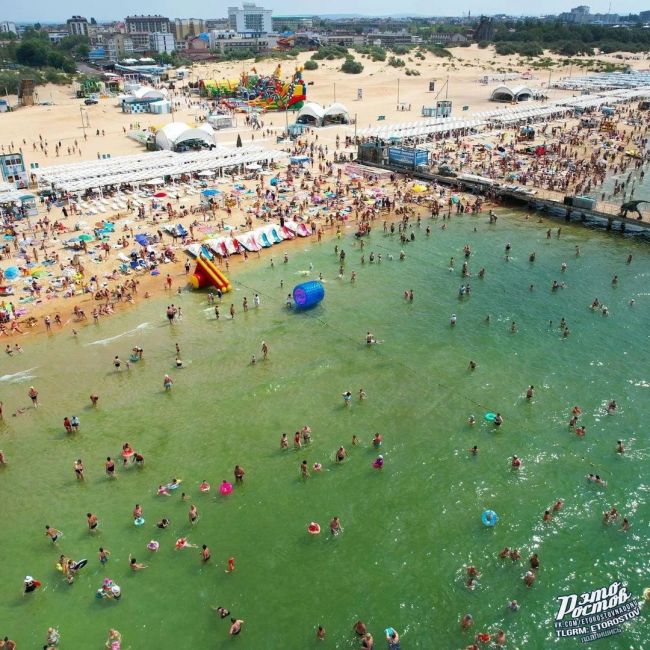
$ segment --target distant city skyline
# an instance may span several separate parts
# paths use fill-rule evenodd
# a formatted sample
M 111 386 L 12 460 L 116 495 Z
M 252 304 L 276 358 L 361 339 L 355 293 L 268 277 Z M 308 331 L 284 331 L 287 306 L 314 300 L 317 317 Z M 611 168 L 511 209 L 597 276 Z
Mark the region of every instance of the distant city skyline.
M 493 2 L 470 0 L 454 5 L 453 13 L 443 5 L 432 7 L 430 12 L 424 13 L 421 0 L 407 0 L 397 3 L 386 0 L 357 0 L 351 8 L 350 0 L 331 0 L 321 3 L 310 3 L 309 7 L 299 6 L 295 2 L 283 1 L 264 2 L 256 0 L 255 4 L 271 9 L 278 15 L 358 14 L 372 16 L 407 15 L 420 16 L 443 15 L 452 16 L 493 14 L 526 15 L 559 14 L 581 4 L 589 6 L 592 13 L 609 13 L 611 3 L 606 0 L 595 2 L 568 2 L 564 0 L 552 0 L 540 6 L 540 11 L 534 14 L 522 10 L 527 6 L 508 0 L 497 0 Z M 0 11 L 0 20 L 31 23 L 38 22 L 63 22 L 73 15 L 81 15 L 89 19 L 93 17 L 100 22 L 119 20 L 130 14 L 159 14 L 172 18 L 218 18 L 227 16 L 227 6 L 242 5 L 242 0 L 233 0 L 218 7 L 194 0 L 185 1 L 182 5 L 170 0 L 145 0 L 135 3 L 125 0 L 115 0 L 108 5 L 101 0 L 65 0 L 56 4 L 47 0 L 34 0 L 30 3 L 5 5 Z M 623 15 L 650 10 L 650 0 L 632 0 L 611 5 L 611 12 Z

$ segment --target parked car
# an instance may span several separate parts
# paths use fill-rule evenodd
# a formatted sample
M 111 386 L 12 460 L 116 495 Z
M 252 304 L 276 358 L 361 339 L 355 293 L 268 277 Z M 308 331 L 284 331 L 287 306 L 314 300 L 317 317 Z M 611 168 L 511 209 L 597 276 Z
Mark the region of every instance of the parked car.
M 84 104 L 87 105 L 95 105 L 99 103 L 97 99 L 93 98 L 87 98 L 84 100 Z

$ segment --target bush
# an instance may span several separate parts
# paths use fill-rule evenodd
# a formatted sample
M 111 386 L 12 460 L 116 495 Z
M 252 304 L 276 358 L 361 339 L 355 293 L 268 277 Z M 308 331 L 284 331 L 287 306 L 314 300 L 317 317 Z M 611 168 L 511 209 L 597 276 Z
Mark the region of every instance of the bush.
M 309 59 L 305 62 L 304 66 L 304 70 L 315 70 L 319 68 L 318 64 L 315 60 Z
M 433 45 L 427 47 L 428 51 L 432 53 L 435 56 L 441 58 L 453 58 L 451 52 L 440 45 Z
M 360 62 L 356 61 L 351 57 L 347 57 L 340 70 L 345 73 L 352 74 L 360 74 L 363 70 L 363 66 Z
M 336 45 L 329 45 L 318 48 L 320 49 L 312 55 L 310 59 L 317 60 L 322 60 L 324 59 L 331 60 L 343 58 L 348 56 L 348 49 L 342 46 Z
M 508 42 L 498 42 L 495 47 L 496 54 L 503 56 L 513 55 L 517 52 L 513 44 Z
M 401 67 L 405 67 L 406 64 L 405 64 L 404 60 L 391 56 L 388 61 L 389 66 L 398 68 Z
M 489 41 L 485 40 L 483 40 L 478 43 L 478 48 L 481 49 L 486 49 L 490 45 Z
M 396 45 L 391 46 L 390 49 L 394 54 L 400 55 L 404 55 L 408 54 L 411 48 L 409 46 L 396 44 Z

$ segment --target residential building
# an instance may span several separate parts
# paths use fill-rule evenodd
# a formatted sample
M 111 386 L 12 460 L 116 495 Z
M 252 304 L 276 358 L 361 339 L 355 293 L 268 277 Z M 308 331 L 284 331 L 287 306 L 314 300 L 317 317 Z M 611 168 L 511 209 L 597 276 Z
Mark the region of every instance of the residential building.
M 160 32 L 149 34 L 149 50 L 153 52 L 170 54 L 174 51 L 175 47 L 174 35 L 170 33 L 165 33 Z
M 49 41 L 53 43 L 58 43 L 62 40 L 70 35 L 66 30 L 65 32 L 59 31 L 46 31 Z
M 650 10 L 648 11 L 643 11 L 639 12 L 639 18 L 641 22 L 645 23 L 649 23 L 650 21 Z M 2 31 L 1 28 L 0 26 L 0 31 Z
M 108 58 L 112 61 L 118 61 L 123 59 L 132 57 L 134 51 L 134 47 L 132 38 L 124 34 L 115 34 L 106 40 Z
M 241 9 L 237 7 L 228 7 L 228 15 L 230 30 L 240 33 L 268 33 L 273 32 L 272 10 L 268 10 L 251 3 L 244 2 Z
M 398 32 L 384 32 L 374 31 L 365 35 L 365 44 L 387 46 L 401 44 L 411 44 L 421 42 L 421 38 L 410 34 L 407 30 L 402 30 Z
M 230 22 L 228 18 L 221 18 L 217 19 L 205 19 L 205 31 L 208 32 L 215 30 L 226 30 L 230 29 Z
M 73 17 L 67 20 L 67 27 L 69 35 L 74 36 L 88 36 L 88 22 L 86 18 L 81 16 L 71 16 Z
M 172 25 L 169 18 L 158 15 L 140 15 L 138 16 L 127 16 L 125 20 L 127 33 L 173 33 Z
M 202 19 L 190 18 L 184 19 L 176 18 L 174 21 L 174 34 L 176 42 L 184 41 L 189 37 L 194 37 L 206 31 L 206 21 Z
M 559 18 L 567 22 L 577 24 L 582 24 L 590 22 L 590 6 L 582 6 L 574 7 L 567 13 L 563 13 L 559 14 Z
M 132 41 L 133 47 L 133 51 L 137 53 L 141 53 L 149 51 L 150 43 L 149 38 L 150 32 L 133 32 L 128 34 Z
M 18 33 L 16 25 L 14 22 L 2 21 L 0 24 L 0 33 L 6 33 L 11 32 L 17 35 Z
M 277 46 L 277 35 L 248 33 L 244 34 L 239 34 L 232 31 L 215 31 L 210 32 L 210 49 L 222 54 L 235 50 L 244 50 L 249 49 L 254 52 L 259 53 L 265 52 L 271 50 Z
M 199 37 L 191 37 L 184 43 L 185 47 L 183 50 L 185 56 L 193 60 L 205 60 L 214 58 L 214 54 L 210 51 L 210 43 L 209 41 Z M 176 45 L 179 47 L 180 43 Z
M 289 31 L 293 32 L 300 31 L 307 31 L 312 30 L 314 21 L 314 16 L 272 16 L 272 27 L 274 32 L 280 32 Z
M 339 45 L 343 47 L 351 47 L 366 44 L 366 36 L 345 32 L 332 32 L 330 33 L 320 35 L 320 40 L 323 45 L 332 44 Z
M 433 43 L 450 44 L 457 44 L 466 43 L 470 41 L 469 37 L 463 34 L 455 32 L 447 33 L 442 32 L 440 33 L 435 33 L 431 35 L 431 40 Z

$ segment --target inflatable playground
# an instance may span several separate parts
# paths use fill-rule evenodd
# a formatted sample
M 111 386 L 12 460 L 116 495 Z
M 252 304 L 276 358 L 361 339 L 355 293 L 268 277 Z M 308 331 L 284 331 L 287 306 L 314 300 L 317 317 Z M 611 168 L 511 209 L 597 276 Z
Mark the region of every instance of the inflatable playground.
M 200 289 L 209 286 L 213 286 L 219 289 L 223 293 L 230 291 L 232 287 L 228 278 L 217 268 L 213 262 L 201 253 L 196 258 L 196 267 L 194 272 L 190 279 L 190 283 L 194 289 Z
M 297 68 L 292 77 L 283 79 L 281 67 L 279 64 L 272 75 L 260 75 L 254 67 L 248 72 L 243 72 L 239 79 L 202 80 L 198 83 L 201 91 L 230 109 L 246 111 L 255 108 L 266 111 L 273 110 L 301 110 L 306 98 L 306 83 L 302 80 L 302 68 Z
M 220 289 L 223 294 L 232 289 L 231 283 L 214 263 L 215 257 L 226 258 L 232 255 L 259 251 L 279 243 L 299 237 L 307 237 L 313 234 L 306 224 L 296 222 L 292 220 L 285 220 L 280 224 L 267 224 L 253 231 L 205 240 L 201 243 L 192 243 L 185 247 L 185 251 L 196 260 L 196 268 L 189 281 L 194 289 L 200 289 L 209 286 L 213 286 Z M 301 295 L 300 299 L 296 299 L 297 305 L 311 306 L 311 301 L 316 295 L 313 288 L 309 292 L 310 300 Z M 317 302 L 322 300 L 323 294 Z M 303 274 L 309 273 L 305 270 Z

